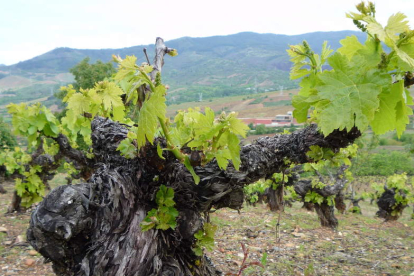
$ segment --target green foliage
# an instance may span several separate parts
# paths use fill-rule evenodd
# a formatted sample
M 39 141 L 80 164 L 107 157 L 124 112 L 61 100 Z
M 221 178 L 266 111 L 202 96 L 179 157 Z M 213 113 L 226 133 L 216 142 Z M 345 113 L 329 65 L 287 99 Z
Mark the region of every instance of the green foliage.
M 125 123 L 130 123 L 131 121 L 125 118 L 125 108 L 121 96 L 125 93 L 113 82 L 104 81 L 96 84 L 93 89 L 84 90 L 82 89 L 78 92 L 70 85 L 66 87 L 62 87 L 62 90 L 66 91 L 66 95 L 62 102 L 67 102 L 67 111 L 65 117 L 61 118 L 62 126 L 62 133 L 69 137 L 74 142 L 72 146 L 76 147 L 76 141 L 79 134 L 85 143 L 90 146 L 91 142 L 90 138 L 91 132 L 91 120 L 96 116 L 102 116 Z M 85 114 L 89 114 L 89 116 L 85 116 Z
M 285 201 L 290 200 L 297 200 L 299 199 L 299 195 L 295 192 L 294 187 L 295 186 L 287 186 L 286 185 L 285 190 L 287 192 L 284 196 L 284 199 Z
M 316 170 L 322 172 L 328 167 L 338 167 L 343 164 L 350 166 L 351 164 L 351 158 L 353 158 L 357 155 L 358 147 L 355 143 L 351 145 L 342 149 L 337 153 L 332 152 L 330 149 L 322 148 L 318 146 L 311 146 L 309 152 L 308 150 L 307 155 L 314 163 L 308 163 L 304 164 L 304 171 L 314 171 Z
M 240 149 L 238 135 L 245 137 L 248 127 L 238 119 L 236 117 L 236 113 L 233 112 L 229 114 L 221 113 L 219 117 L 215 120 L 215 113 L 209 108 L 205 108 L 205 114 L 201 113 L 198 109 L 193 109 L 189 108 L 188 112 L 179 111 L 174 120 L 176 126 L 171 129 L 171 138 L 175 146 L 179 148 L 185 145 L 194 150 L 200 150 L 204 152 L 204 156 L 201 165 L 205 164 L 216 158 L 218 164 L 221 169 L 226 169 L 229 160 L 233 161 L 234 168 L 239 169 L 240 163 L 239 153 Z
M 7 148 L 11 148 L 16 146 L 17 144 L 17 142 L 15 136 L 13 136 L 11 132 L 11 128 L 8 124 L 4 122 L 2 117 L 0 115 L 0 150 L 4 150 Z
M 45 187 L 43 183 L 38 174 L 43 170 L 39 165 L 33 166 L 28 166 L 31 159 L 30 155 L 20 148 L 15 146 L 14 150 L 7 149 L 1 152 L 0 153 L 0 167 L 1 165 L 5 166 L 7 172 L 10 176 L 15 173 L 19 174 L 19 178 L 16 178 L 15 183 L 15 188 L 17 193 L 22 199 L 21 205 L 26 208 L 30 207 L 34 203 L 40 201 L 45 192 Z
M 414 186 L 412 182 L 408 184 L 408 179 L 406 174 L 404 173 L 402 174 L 395 174 L 387 178 L 387 188 L 389 189 L 393 189 L 395 192 L 394 198 L 396 202 L 395 203 L 392 207 L 394 209 L 398 206 L 405 206 L 414 202 Z M 393 215 L 397 215 L 396 211 L 395 209 L 392 214 Z
M 199 183 L 199 178 L 195 173 L 189 155 L 184 154 L 179 150 L 185 147 L 190 147 L 192 151 L 199 151 L 203 152 L 200 165 L 204 165 L 215 158 L 221 169 L 226 169 L 230 159 L 237 170 L 240 166 L 239 147 L 240 140 L 237 135 L 245 137 L 248 127 L 237 118 L 235 113 L 226 114 L 223 112 L 216 120 L 214 112 L 207 107 L 204 114 L 197 108 L 186 111 L 179 111 L 174 120 L 175 126 L 170 125 L 169 120 L 165 117 L 166 109 L 165 100 L 166 88 L 160 82 L 155 86 L 148 75 L 154 68 L 148 65 L 136 66 L 136 57 L 128 57 L 123 60 L 119 57 L 114 57 L 115 61 L 119 63 L 119 70 L 115 77 L 121 86 L 127 97 L 126 102 L 142 104 L 139 110 L 138 128 L 132 128 L 130 132 L 135 133 L 129 135 L 127 140 L 122 142 L 118 148 L 125 157 L 132 158 L 136 155 L 138 149 L 145 145 L 147 141 L 152 144 L 161 126 L 162 134 L 166 137 L 168 148 L 162 149 L 157 145 L 158 156 L 162 156 L 161 150 L 169 150 L 183 163 L 193 176 L 195 183 Z M 147 95 L 141 94 L 140 86 L 148 86 L 150 91 Z M 131 144 L 136 140 L 136 146 Z
M 214 248 L 214 238 L 218 227 L 217 226 L 210 223 L 205 223 L 203 227 L 203 229 L 201 229 L 196 233 L 194 235 L 196 242 L 194 245 L 193 249 L 194 253 L 198 256 L 202 256 L 203 254 L 203 248 L 211 252 Z
M 403 77 L 406 71 L 411 71 L 414 65 L 414 31 L 410 30 L 404 15 L 400 13 L 391 16 L 386 27 L 382 27 L 376 20 L 373 8 L 359 8 L 361 13 L 348 13 L 348 17 L 352 18 L 359 28 L 368 33 L 368 37 L 365 44 L 361 44 L 356 37 L 348 37 L 341 41 L 342 47 L 326 60 L 332 70 L 322 70 L 321 63 L 315 62 L 314 55 L 306 43 L 302 45 L 292 46 L 288 51 L 294 63 L 291 74 L 292 79 L 302 77 L 300 93 L 292 99 L 295 108 L 294 115 L 300 123 L 306 121 L 309 108 L 314 109 L 311 115 L 311 120 L 317 122 L 323 134 L 327 135 L 336 129 L 350 129 L 355 126 L 362 132 L 370 126 L 377 135 L 396 129 L 398 136 L 402 134 L 408 121 L 408 116 L 412 114 L 411 108 L 407 106 L 413 104 L 410 94 L 404 87 Z M 382 49 L 381 43 L 385 44 L 392 49 L 389 54 Z M 302 68 L 306 65 L 311 68 Z
M 31 157 L 22 149 L 20 147 L 16 147 L 12 150 L 8 149 L 3 150 L 5 151 L 0 152 L 0 165 L 4 165 L 8 174 L 10 175 L 14 173 L 24 174 L 25 170 L 24 165 L 31 161 Z
M 147 231 L 155 227 L 157 229 L 166 230 L 170 228 L 175 230 L 176 224 L 176 219 L 179 213 L 176 208 L 174 208 L 175 203 L 173 199 L 174 199 L 174 190 L 165 186 L 166 185 L 161 185 L 160 188 L 156 194 L 156 202 L 158 209 L 153 208 L 153 209 L 149 211 L 147 215 L 141 223 L 140 225 L 143 232 Z
M 259 198 L 258 195 L 264 194 L 265 190 L 269 187 L 269 183 L 266 181 L 260 180 L 252 184 L 244 186 L 243 188 L 244 194 L 247 200 L 249 200 L 250 203 L 254 203 L 258 201 Z
M 357 206 L 354 206 L 349 209 L 348 210 L 349 212 L 357 214 L 361 214 L 362 212 L 361 213 L 361 208 Z
M 15 188 L 17 193 L 22 199 L 21 205 L 26 208 L 30 207 L 33 203 L 41 201 L 44 195 L 45 191 L 45 187 L 42 181 L 38 175 L 43 169 L 39 166 L 32 166 L 29 171 L 25 170 L 22 174 L 24 177 L 23 179 L 17 178 L 15 182 Z
M 74 76 L 76 82 L 72 85 L 76 90 L 85 89 L 90 89 L 94 87 L 96 83 L 102 81 L 107 78 L 111 77 L 115 70 L 111 62 L 104 63 L 99 60 L 94 64 L 89 64 L 90 58 L 86 57 L 80 62 L 75 66 L 69 70 Z M 61 99 L 65 96 L 64 93 L 56 96 Z
M 364 152 L 360 152 L 353 160 L 352 165 L 350 170 L 356 175 L 359 176 L 377 175 L 388 176 L 395 174 L 406 172 L 407 174 L 412 175 L 414 174 L 414 159 L 410 154 L 406 152 L 385 150 L 382 150 L 377 153 Z
M 35 146 L 39 144 L 42 136 L 52 137 L 56 137 L 60 133 L 59 128 L 59 122 L 49 109 L 44 106 L 40 105 L 40 103 L 28 106 L 26 103 L 22 103 L 20 104 L 12 104 L 8 105 L 8 112 L 13 116 L 12 121 L 15 133 L 18 135 L 21 135 L 27 137 L 30 146 Z
M 318 192 L 312 191 L 308 191 L 304 198 L 305 202 L 310 202 L 320 204 L 322 204 L 324 200 L 324 197 L 317 193 Z

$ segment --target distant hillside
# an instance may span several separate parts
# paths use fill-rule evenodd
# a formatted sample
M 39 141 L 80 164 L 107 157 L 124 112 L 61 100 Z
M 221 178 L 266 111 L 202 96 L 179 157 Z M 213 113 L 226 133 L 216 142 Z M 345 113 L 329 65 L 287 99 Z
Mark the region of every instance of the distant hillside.
M 339 32 L 319 32 L 293 36 L 270 34 L 260 34 L 248 32 L 225 36 L 217 36 L 201 38 L 194 38 L 186 37 L 165 42 L 167 46 L 178 49 L 179 55 L 173 58 L 167 57 L 163 73 L 163 82 L 170 85 L 169 98 L 169 103 L 177 103 L 215 97 L 245 94 L 250 94 L 257 90 L 261 92 L 268 90 L 276 90 L 296 87 L 296 83 L 289 80 L 288 73 L 291 65 L 286 50 L 289 44 L 297 44 L 306 39 L 316 52 L 320 51 L 322 43 L 326 40 L 333 50 L 340 47 L 339 40 L 351 35 L 356 35 L 360 40 L 364 41 L 365 33 L 349 31 L 341 31 Z M 29 60 L 9 66 L 1 67 L 1 71 L 7 71 L 12 75 L 22 75 L 27 77 L 33 74 L 56 74 L 66 72 L 85 57 L 89 56 L 93 62 L 99 59 L 105 62 L 111 60 L 112 53 L 119 56 L 134 55 L 138 57 L 138 62 L 144 62 L 143 48 L 147 48 L 151 59 L 154 48 L 153 44 L 119 49 L 108 49 L 94 50 L 63 48 L 58 48 Z

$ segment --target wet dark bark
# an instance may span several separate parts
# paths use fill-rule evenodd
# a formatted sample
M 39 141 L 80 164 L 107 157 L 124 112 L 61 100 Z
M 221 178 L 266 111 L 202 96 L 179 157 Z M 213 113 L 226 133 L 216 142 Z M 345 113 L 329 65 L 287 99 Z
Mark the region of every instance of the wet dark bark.
M 333 176 L 334 182 L 332 185 L 327 185 L 322 189 L 317 188 L 313 188 L 311 180 L 301 180 L 297 181 L 294 185 L 295 192 L 299 195 L 304 199 L 306 195 L 309 191 L 313 191 L 319 194 L 325 198 L 321 204 L 315 203 L 313 205 L 320 221 L 321 222 L 321 226 L 330 228 L 335 229 L 338 227 L 338 222 L 334 214 L 334 206 L 333 202 L 328 202 L 328 196 L 336 196 L 342 192 L 347 181 L 343 174 L 348 166 L 342 165 L 338 170 L 334 178 Z M 319 180 L 322 182 L 325 182 L 322 176 L 318 173 Z
M 388 189 L 386 186 L 384 192 L 377 201 L 377 206 L 378 204 L 379 209 L 376 214 L 378 217 L 383 218 L 387 221 L 393 221 L 397 220 L 401 216 L 403 211 L 407 206 L 400 203 L 397 203 L 394 197 L 396 193 L 394 189 Z M 406 195 L 402 193 L 401 192 L 401 196 L 405 197 Z

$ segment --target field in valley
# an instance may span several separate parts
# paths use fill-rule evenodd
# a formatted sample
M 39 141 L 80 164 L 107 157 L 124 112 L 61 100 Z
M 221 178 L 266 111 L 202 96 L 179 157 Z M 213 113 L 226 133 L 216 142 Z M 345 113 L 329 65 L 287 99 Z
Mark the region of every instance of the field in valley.
M 207 253 L 222 272 L 237 273 L 243 259 L 241 242 L 250 250 L 248 261 L 260 261 L 265 253 L 267 262 L 264 268 L 253 266 L 244 270 L 244 275 L 374 275 L 410 275 L 414 270 L 414 220 L 410 219 L 412 208 L 406 209 L 404 215 L 397 222 L 385 223 L 380 219 L 374 217 L 377 207 L 364 201 L 361 205 L 363 214 L 336 214 L 339 221 L 339 227 L 337 231 L 321 228 L 316 214 L 303 210 L 300 203 L 294 203 L 293 208 L 287 208 L 285 213 L 281 215 L 280 230 L 276 231 L 278 213 L 271 213 L 265 205 L 246 206 L 239 212 L 229 209 L 219 210 L 211 215 L 212 222 L 218 226 L 214 251 Z M 0 194 L 0 226 L 3 230 L 0 234 L 0 275 L 19 275 L 24 276 L 35 275 L 54 276 L 50 263 L 44 263 L 44 259 L 25 240 L 25 234 L 30 217 L 30 211 L 5 215 L 13 190 L 13 182 L 4 182 L 8 194 Z M 52 186 L 64 184 L 64 175 L 58 175 L 52 182 Z M 280 241 L 276 236 L 280 231 Z

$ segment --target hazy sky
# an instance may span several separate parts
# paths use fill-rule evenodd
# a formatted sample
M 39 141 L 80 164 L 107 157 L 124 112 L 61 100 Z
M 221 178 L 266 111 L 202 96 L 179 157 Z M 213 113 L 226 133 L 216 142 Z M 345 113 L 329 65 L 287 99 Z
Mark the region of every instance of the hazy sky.
M 189 0 L 121 0 L 115 1 L 99 0 L 0 0 L 0 64 L 13 64 L 39 55 L 59 47 L 66 47 L 87 49 L 118 48 L 154 43 L 156 36 L 169 40 L 185 36 L 198 37 L 232 34 L 247 31 L 292 35 L 318 31 L 357 30 L 351 20 L 344 17 L 347 11 L 356 11 L 354 7 L 360 0 L 258 0 L 251 1 L 233 0 L 209 0 L 205 1 Z M 406 14 L 410 22 L 414 22 L 414 0 L 376 0 L 377 18 L 384 26 L 389 15 L 400 11 Z

